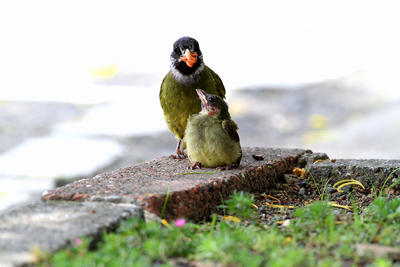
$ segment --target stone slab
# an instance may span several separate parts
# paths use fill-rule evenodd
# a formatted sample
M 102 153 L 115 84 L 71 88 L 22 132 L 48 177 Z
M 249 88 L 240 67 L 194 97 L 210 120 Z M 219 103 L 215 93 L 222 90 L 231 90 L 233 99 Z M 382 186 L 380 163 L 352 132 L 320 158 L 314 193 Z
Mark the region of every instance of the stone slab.
M 391 179 L 400 177 L 400 160 L 369 159 L 338 159 L 336 160 L 321 161 L 314 164 L 312 162 L 308 162 L 306 167 L 314 178 L 317 178 L 323 181 L 324 183 L 328 181 L 329 184 L 333 184 L 341 180 L 352 179 L 356 180 L 362 183 L 365 187 L 369 186 L 380 187 L 388 180 L 387 186 L 391 183 Z
M 35 252 L 35 248 L 48 253 L 52 253 L 66 246 L 71 242 L 82 236 L 89 236 L 93 237 L 95 241 L 101 238 L 103 231 L 112 231 L 116 229 L 121 221 L 129 216 L 143 216 L 143 210 L 138 206 L 131 204 L 120 204 L 88 202 L 84 203 L 70 202 L 46 202 L 34 202 L 0 213 L 0 266 L 22 266 L 36 261 Z
M 214 168 L 204 168 L 194 171 L 186 169 L 191 163 L 188 159 L 178 160 L 173 159 L 169 156 L 162 157 L 152 161 L 106 173 L 100 174 L 90 179 L 83 179 L 56 189 L 48 191 L 43 195 L 42 200 L 87 201 L 98 201 L 134 203 L 140 205 L 147 211 L 160 215 L 163 205 L 168 194 L 168 200 L 163 217 L 169 220 L 183 217 L 189 220 L 196 222 L 207 218 L 221 202 L 221 197 L 226 200 L 234 191 L 257 192 L 263 192 L 269 188 L 273 187 L 278 180 L 283 179 L 283 174 L 292 172 L 293 168 L 298 166 L 298 159 L 307 151 L 302 149 L 254 148 L 245 147 L 243 151 L 243 157 L 239 168 L 210 174 L 204 172 L 215 172 Z M 256 160 L 252 155 L 262 155 L 264 160 Z

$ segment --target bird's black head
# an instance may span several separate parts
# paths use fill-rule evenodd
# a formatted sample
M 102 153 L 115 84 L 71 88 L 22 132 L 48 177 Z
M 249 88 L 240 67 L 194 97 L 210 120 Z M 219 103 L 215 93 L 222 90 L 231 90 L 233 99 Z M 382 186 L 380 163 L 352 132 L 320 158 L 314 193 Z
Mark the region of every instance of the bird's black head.
M 171 68 L 173 71 L 176 70 L 183 75 L 188 75 L 188 76 L 193 74 L 197 71 L 202 69 L 204 64 L 203 61 L 203 56 L 199 46 L 199 43 L 194 39 L 190 37 L 182 37 L 175 42 L 173 46 L 173 50 L 170 57 L 171 63 Z
M 230 116 L 227 103 L 221 98 L 215 95 L 209 94 L 208 94 L 203 90 L 199 89 L 195 89 L 201 101 L 201 103 L 202 109 L 200 113 L 204 115 L 215 116 L 217 116 L 222 119 L 226 119 L 230 118 Z

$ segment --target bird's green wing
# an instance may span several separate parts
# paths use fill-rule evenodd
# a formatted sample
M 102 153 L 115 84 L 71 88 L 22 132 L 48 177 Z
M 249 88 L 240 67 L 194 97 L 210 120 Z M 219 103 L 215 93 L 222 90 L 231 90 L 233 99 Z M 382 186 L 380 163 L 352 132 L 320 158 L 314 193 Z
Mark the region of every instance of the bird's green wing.
M 240 142 L 239 136 L 237 132 L 238 128 L 239 130 L 238 125 L 232 120 L 230 119 L 226 119 L 222 121 L 222 128 L 227 132 L 229 136 L 235 140 L 236 142 Z
M 218 75 L 210 68 L 208 67 L 213 78 L 215 82 L 215 86 L 219 97 L 225 99 L 225 97 L 226 93 L 225 88 L 222 81 Z
M 239 136 L 237 132 L 238 128 L 239 130 L 238 126 L 233 120 L 229 119 L 226 119 L 222 121 L 222 128 L 227 132 L 230 137 L 238 143 L 240 142 Z M 240 143 L 239 145 L 239 154 L 237 159 L 235 163 L 238 167 L 240 164 L 240 163 L 242 156 L 242 151 L 240 146 Z
M 163 89 L 163 88 L 165 85 L 165 81 L 168 75 L 166 75 L 163 80 L 160 87 L 159 97 L 160 103 L 163 109 L 162 93 Z

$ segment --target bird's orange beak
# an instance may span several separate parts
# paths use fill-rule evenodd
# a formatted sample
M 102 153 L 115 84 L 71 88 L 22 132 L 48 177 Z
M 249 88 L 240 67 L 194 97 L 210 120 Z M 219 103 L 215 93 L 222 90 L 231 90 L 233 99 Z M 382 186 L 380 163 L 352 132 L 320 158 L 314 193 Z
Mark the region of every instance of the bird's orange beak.
M 186 48 L 185 55 L 181 55 L 180 58 L 182 61 L 186 62 L 186 63 L 189 67 L 193 67 L 193 66 L 197 61 L 197 56 L 198 58 L 197 52 L 194 52 L 192 55 L 191 53 L 188 48 L 187 50 Z

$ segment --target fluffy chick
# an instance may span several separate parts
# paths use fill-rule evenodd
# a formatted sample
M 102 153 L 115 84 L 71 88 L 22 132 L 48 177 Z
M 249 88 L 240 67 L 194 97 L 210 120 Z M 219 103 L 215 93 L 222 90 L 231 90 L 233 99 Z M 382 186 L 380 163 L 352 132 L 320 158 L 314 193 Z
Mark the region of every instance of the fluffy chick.
M 242 155 L 239 136 L 237 132 L 238 126 L 231 118 L 228 109 L 227 103 L 221 98 L 215 95 L 207 94 L 203 89 L 195 89 L 201 101 L 201 110 L 199 114 L 194 114 L 189 117 L 185 133 L 184 141 L 187 145 L 187 152 L 190 160 L 195 164 L 189 168 L 193 169 L 202 167 L 217 167 L 221 170 L 226 170 L 239 166 Z

